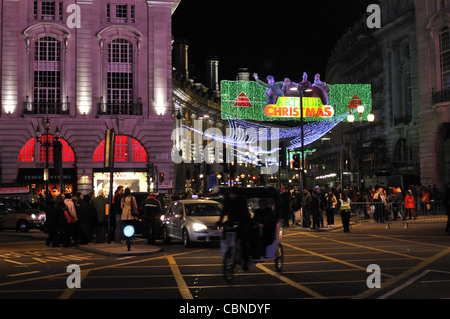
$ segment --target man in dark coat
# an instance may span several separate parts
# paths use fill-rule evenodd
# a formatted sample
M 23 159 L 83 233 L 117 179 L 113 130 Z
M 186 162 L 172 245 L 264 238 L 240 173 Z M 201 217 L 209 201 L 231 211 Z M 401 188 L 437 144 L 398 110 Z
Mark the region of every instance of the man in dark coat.
M 63 227 L 66 221 L 64 215 L 64 211 L 65 207 L 64 200 L 59 195 L 53 202 L 53 200 L 49 202 L 49 207 L 47 208 L 45 225 L 48 233 L 48 237 L 46 241 L 46 246 L 58 247 L 59 235 L 63 236 L 62 233 Z
M 105 236 L 105 231 L 107 228 L 107 217 L 105 213 L 106 213 L 106 204 L 108 203 L 108 199 L 104 196 L 103 190 L 100 190 L 97 197 L 93 200 L 93 205 L 97 214 L 96 235 L 96 243 L 104 243 L 106 239 Z
M 88 244 L 92 239 L 92 234 L 96 220 L 96 213 L 94 208 L 90 201 L 90 196 L 86 194 L 83 198 L 79 203 L 78 218 L 80 225 L 81 234 L 80 235 L 80 244 Z
M 158 227 L 160 222 L 160 218 L 162 207 L 160 201 L 155 197 L 153 193 L 151 193 L 143 203 L 144 207 L 143 211 L 144 215 L 143 217 L 144 231 L 148 244 L 154 244 L 159 232 Z

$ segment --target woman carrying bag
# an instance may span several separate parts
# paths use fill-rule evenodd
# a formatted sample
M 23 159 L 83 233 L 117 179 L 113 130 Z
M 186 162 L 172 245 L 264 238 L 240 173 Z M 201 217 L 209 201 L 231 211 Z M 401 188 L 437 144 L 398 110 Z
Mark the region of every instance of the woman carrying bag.
M 124 196 L 122 198 L 121 202 L 122 214 L 121 218 L 122 222 L 122 226 L 133 225 L 135 220 L 137 220 L 138 216 L 137 209 L 137 205 L 135 197 L 131 194 L 130 188 L 126 188 L 124 192 Z

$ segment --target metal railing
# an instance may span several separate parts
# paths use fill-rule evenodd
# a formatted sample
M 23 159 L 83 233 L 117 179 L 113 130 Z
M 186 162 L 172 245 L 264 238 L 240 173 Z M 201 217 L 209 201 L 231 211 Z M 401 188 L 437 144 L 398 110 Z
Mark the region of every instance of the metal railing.
M 387 228 L 389 228 L 393 221 L 401 220 L 406 230 L 410 224 L 443 223 L 446 223 L 448 219 L 446 212 L 446 207 L 442 201 L 431 201 L 427 203 L 420 202 L 415 208 L 411 210 L 405 209 L 404 203 L 399 204 L 391 203 L 367 202 L 358 202 L 352 203 L 353 207 L 353 213 L 361 217 L 362 219 L 371 220 L 377 223 L 385 223 Z
M 98 115 L 142 115 L 142 102 L 137 101 L 139 102 L 135 103 L 127 103 L 123 102 L 119 103 L 107 103 L 99 102 L 98 105 Z
M 36 102 L 24 101 L 24 114 L 69 114 L 70 110 L 70 102 Z

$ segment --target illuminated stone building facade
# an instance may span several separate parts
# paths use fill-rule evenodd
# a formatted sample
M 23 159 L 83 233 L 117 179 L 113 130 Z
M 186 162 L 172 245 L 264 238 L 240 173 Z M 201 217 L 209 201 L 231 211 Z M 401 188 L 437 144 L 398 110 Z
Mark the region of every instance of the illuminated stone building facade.
M 420 108 L 419 112 L 420 134 L 420 168 L 422 184 L 427 185 L 436 184 L 440 190 L 444 190 L 444 183 L 450 183 L 450 4 L 448 0 L 418 0 L 414 1 L 416 8 L 416 21 L 417 44 L 419 87 L 419 102 Z
M 46 141 L 44 122 L 48 119 L 51 125 L 49 132 L 50 142 L 58 131 L 63 142 L 64 187 L 66 191 L 78 191 L 85 193 L 107 187 L 108 176 L 103 166 L 105 130 L 113 128 L 116 134 L 115 167 L 115 184 L 129 187 L 134 191 L 150 191 L 149 165 L 153 164 L 166 177 L 159 184 L 160 189 L 170 191 L 173 186 L 173 164 L 171 160 L 173 117 L 172 92 L 172 50 L 171 17 L 180 0 L 88 0 L 82 1 L 2 0 L 0 7 L 1 100 L 0 115 L 0 182 L 4 184 L 14 183 L 25 184 L 31 187 L 34 193 L 42 192 L 42 178 L 46 160 L 45 148 L 35 141 L 35 132 L 39 128 L 42 134 L 41 141 Z M 54 195 L 61 191 L 58 186 L 50 169 L 50 187 Z M 53 166 L 53 151 L 50 147 L 49 158 L 51 170 Z
M 382 21 L 380 29 L 369 29 L 364 18 L 347 31 L 335 47 L 329 59 L 326 80 L 330 84 L 349 83 L 366 83 L 372 85 L 372 111 L 375 115 L 375 123 L 360 122 L 357 114 L 355 123 L 341 123 L 329 136 L 313 145 L 318 150 L 310 159 L 310 174 L 315 183 L 322 185 L 335 186 L 340 184 L 366 187 L 378 185 L 382 183 L 405 188 L 420 182 L 419 133 L 419 108 L 418 91 L 420 83 L 418 73 L 417 42 L 415 29 L 416 23 L 416 15 L 421 13 L 415 9 L 413 1 L 397 0 L 378 1 L 382 10 Z M 316 180 L 320 176 L 325 178 Z

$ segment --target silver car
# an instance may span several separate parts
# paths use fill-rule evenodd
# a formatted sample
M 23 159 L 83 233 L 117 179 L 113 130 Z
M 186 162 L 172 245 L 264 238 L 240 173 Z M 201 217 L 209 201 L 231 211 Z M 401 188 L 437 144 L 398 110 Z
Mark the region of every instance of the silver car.
M 182 240 L 184 247 L 189 247 L 193 242 L 204 243 L 220 243 L 222 231 L 216 225 L 219 220 L 223 208 L 221 204 L 215 201 L 209 200 L 191 199 L 189 200 L 180 200 L 172 202 L 168 208 L 164 216 L 163 227 L 163 240 L 168 243 L 173 239 Z

